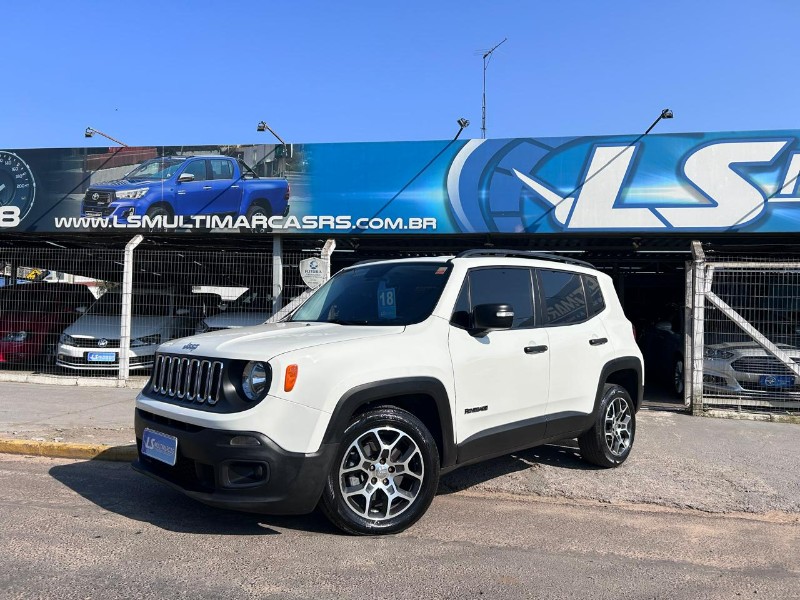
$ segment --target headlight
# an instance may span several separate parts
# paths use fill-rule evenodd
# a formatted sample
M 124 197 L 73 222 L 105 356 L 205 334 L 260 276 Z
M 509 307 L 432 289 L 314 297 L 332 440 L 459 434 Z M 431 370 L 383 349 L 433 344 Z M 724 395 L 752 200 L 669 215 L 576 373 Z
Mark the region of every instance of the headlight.
M 268 390 L 271 378 L 271 371 L 268 365 L 262 362 L 256 361 L 251 361 L 245 366 L 242 377 L 242 387 L 245 395 L 248 400 L 253 401 L 263 398 Z
M 2 334 L 0 337 L 0 341 L 7 342 L 23 342 L 28 338 L 28 333 L 24 331 L 18 332 L 13 332 Z
M 67 334 L 63 333 L 62 332 L 59 339 L 59 343 L 63 345 L 76 346 L 75 339 L 71 336 Z
M 734 353 L 730 351 L 722 350 L 709 347 L 704 348 L 704 358 L 715 359 L 728 359 L 733 357 Z
M 205 321 L 200 321 L 196 328 L 196 333 L 200 334 L 208 332 L 211 329 Z
M 131 190 L 118 191 L 114 193 L 117 200 L 133 200 L 141 198 L 146 195 L 150 188 L 145 187 Z
M 152 345 L 156 345 L 161 343 L 161 337 L 160 333 L 155 335 L 145 336 L 140 338 L 132 339 L 130 343 L 130 347 L 139 347 Z

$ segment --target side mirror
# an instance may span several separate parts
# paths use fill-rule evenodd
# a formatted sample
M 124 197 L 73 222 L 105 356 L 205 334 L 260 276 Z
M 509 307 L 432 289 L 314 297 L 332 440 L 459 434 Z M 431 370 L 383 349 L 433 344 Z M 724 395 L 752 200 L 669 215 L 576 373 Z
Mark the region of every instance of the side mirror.
M 178 183 L 182 183 L 194 181 L 195 177 L 193 174 L 184 172 L 179 175 L 178 179 Z
M 491 331 L 511 329 L 513 323 L 514 315 L 513 307 L 508 304 L 482 304 L 474 307 L 472 316 L 473 332 L 478 333 L 483 333 Z

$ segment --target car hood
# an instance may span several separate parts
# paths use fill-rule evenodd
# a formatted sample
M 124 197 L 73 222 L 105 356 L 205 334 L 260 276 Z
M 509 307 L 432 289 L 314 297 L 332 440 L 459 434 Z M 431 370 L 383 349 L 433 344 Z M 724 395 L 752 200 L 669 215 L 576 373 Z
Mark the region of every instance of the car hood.
M 203 319 L 207 326 L 211 328 L 237 328 L 261 325 L 272 315 L 268 312 L 252 311 L 225 311 Z
M 357 326 L 326 323 L 298 322 L 284 322 L 237 329 L 216 331 L 168 342 L 161 345 L 159 351 L 177 354 L 232 358 L 250 360 L 259 358 L 266 360 L 287 352 L 317 346 L 398 334 L 404 330 L 404 326 Z
M 83 315 L 74 323 L 64 330 L 65 334 L 75 337 L 84 337 L 98 339 L 102 338 L 109 339 L 120 339 L 120 316 Z M 131 338 L 136 338 L 161 333 L 164 329 L 169 327 L 171 317 L 147 316 L 138 316 L 134 315 L 131 320 Z
M 123 179 L 119 180 L 109 181 L 91 185 L 89 189 L 91 191 L 120 191 L 145 187 L 162 186 L 160 185 L 166 184 L 166 181 L 158 180 L 141 180 L 131 181 Z
M 51 329 L 67 321 L 64 314 L 43 313 L 17 312 L 8 311 L 4 312 L 0 312 L 0 332 L 23 331 L 28 331 L 33 330 L 38 331 Z

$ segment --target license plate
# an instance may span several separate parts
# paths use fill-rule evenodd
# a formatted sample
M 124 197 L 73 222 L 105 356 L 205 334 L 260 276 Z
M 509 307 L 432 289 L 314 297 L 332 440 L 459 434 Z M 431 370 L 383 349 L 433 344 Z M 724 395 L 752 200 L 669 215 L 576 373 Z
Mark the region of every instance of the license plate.
M 154 459 L 172 466 L 176 465 L 178 438 L 160 432 L 145 428 L 143 433 L 142 444 L 142 454 Z
M 87 355 L 87 362 L 103 362 L 112 363 L 117 360 L 116 353 L 114 352 L 88 352 Z
M 795 376 L 790 376 L 761 375 L 759 379 L 759 385 L 767 387 L 780 388 L 793 387 L 795 384 Z

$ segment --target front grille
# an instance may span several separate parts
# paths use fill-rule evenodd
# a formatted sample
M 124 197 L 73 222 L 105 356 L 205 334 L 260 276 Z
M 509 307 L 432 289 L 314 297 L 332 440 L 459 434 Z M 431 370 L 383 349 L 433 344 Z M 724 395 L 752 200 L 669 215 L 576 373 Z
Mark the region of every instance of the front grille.
M 84 212 L 90 211 L 96 213 L 102 213 L 102 210 L 107 207 L 114 199 L 113 193 L 109 191 L 101 191 L 89 189 L 86 193 L 83 200 L 83 206 Z
M 731 363 L 732 367 L 736 372 L 772 375 L 794 375 L 794 372 L 790 370 L 787 366 L 776 358 L 771 356 L 757 356 L 755 357 L 744 357 L 736 360 Z M 796 363 L 800 362 L 800 358 L 791 358 Z
M 120 348 L 120 340 L 116 339 L 109 339 L 101 338 L 97 339 L 93 338 L 87 338 L 73 337 L 69 345 L 81 348 Z M 105 339 L 105 343 L 102 345 L 98 344 L 101 339 Z
M 220 398 L 223 378 L 224 364 L 220 361 L 213 361 L 208 359 L 158 354 L 155 360 L 150 391 L 155 394 L 192 402 L 216 404 Z

